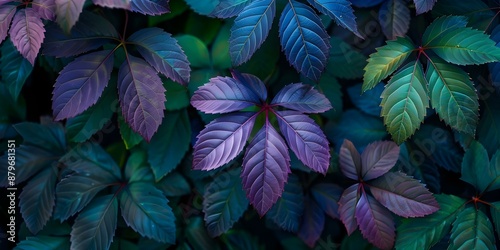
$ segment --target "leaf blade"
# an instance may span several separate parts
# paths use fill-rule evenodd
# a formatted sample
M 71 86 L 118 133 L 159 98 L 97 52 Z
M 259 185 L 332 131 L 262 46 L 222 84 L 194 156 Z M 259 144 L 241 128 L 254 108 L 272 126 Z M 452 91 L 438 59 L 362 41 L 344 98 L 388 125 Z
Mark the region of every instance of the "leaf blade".
M 55 0 L 56 6 L 56 21 L 60 26 L 64 32 L 69 33 L 72 28 L 78 20 L 80 13 L 82 12 L 85 0 Z
M 492 224 L 487 216 L 481 210 L 477 210 L 473 207 L 468 207 L 461 211 L 457 216 L 457 218 L 453 225 L 451 232 L 449 249 L 460 249 L 464 248 L 473 249 L 495 249 L 495 241 Z
M 397 144 L 391 141 L 382 141 L 380 142 L 375 142 L 370 144 L 366 147 L 361 155 L 361 176 L 364 181 L 374 179 L 383 175 L 387 173 L 396 163 L 399 157 L 400 150 Z
M 36 58 L 40 49 L 45 36 L 44 34 L 45 32 L 44 24 L 35 11 L 31 8 L 26 8 L 18 11 L 15 15 L 12 21 L 12 25 L 9 31 L 10 38 L 14 45 L 21 54 L 33 65 Z
M 354 16 L 354 11 L 351 6 L 351 2 L 344 0 L 308 0 L 308 2 L 322 13 L 328 15 L 332 19 L 334 19 L 336 23 L 340 26 L 349 30 L 353 33 L 360 38 L 364 38 L 359 32 L 357 28 L 356 19 L 355 14 Z
M 301 112 L 308 113 L 321 113 L 330 110 L 332 107 L 329 100 L 321 93 L 315 89 L 311 86 L 300 83 L 296 83 L 294 84 L 290 84 L 281 89 L 276 95 L 272 101 L 270 105 L 277 105 L 291 109 Z

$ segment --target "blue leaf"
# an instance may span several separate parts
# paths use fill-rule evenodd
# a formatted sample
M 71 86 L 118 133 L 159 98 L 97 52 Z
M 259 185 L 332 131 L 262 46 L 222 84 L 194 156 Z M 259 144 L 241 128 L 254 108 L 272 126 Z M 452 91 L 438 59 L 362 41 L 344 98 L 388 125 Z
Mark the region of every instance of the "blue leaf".
M 392 40 L 398 37 L 404 37 L 406 34 L 410 26 L 410 11 L 405 0 L 388 0 L 381 5 L 379 12 L 379 21 L 383 32 L 388 39 Z
M 220 0 L 220 2 L 210 14 L 210 16 L 221 18 L 229 18 L 238 15 L 248 4 L 252 2 L 251 0 Z
M 40 250 L 38 249 L 50 250 L 69 249 L 70 245 L 69 238 L 63 237 L 59 237 L 40 235 L 35 237 L 27 237 L 26 239 L 19 242 L 14 249 L 17 250 Z
M 231 34 L 229 40 L 231 59 L 234 65 L 238 66 L 249 60 L 256 50 L 260 47 L 267 37 L 272 26 L 272 23 L 275 16 L 276 8 L 275 0 L 257 0 L 259 1 L 254 1 L 245 7 L 235 20 L 231 30 Z
M 353 79 L 362 78 L 364 73 L 363 69 L 367 64 L 367 57 L 359 50 L 355 48 L 338 37 L 332 36 L 330 39 L 330 43 L 331 45 L 328 62 L 326 69 L 328 73 L 335 77 L 349 79 Z
M 7 39 L 1 47 L 0 67 L 1 71 L 2 83 L 6 84 L 15 102 L 16 101 L 26 80 L 30 75 L 33 69 L 33 67 L 30 62 L 23 57 L 17 50 L 14 46 L 10 39 Z
M 352 32 L 358 37 L 363 38 L 363 37 L 358 31 L 354 13 L 354 11 L 351 6 L 351 2 L 347 0 L 309 0 L 307 1 L 322 13 L 327 15 L 331 18 L 335 20 L 337 24 L 344 28 L 348 29 Z
M 249 203 L 241 184 L 241 180 L 239 177 L 240 169 L 234 169 L 220 174 L 206 187 L 203 202 L 203 211 L 205 215 L 205 221 L 207 225 L 208 234 L 212 237 L 218 236 L 224 233 L 232 227 L 234 223 L 238 221 L 248 207 Z
M 280 42 L 283 49 L 288 60 L 295 68 L 299 72 L 305 76 L 315 81 L 319 80 L 320 76 L 326 65 L 330 48 L 329 37 L 320 19 L 312 8 L 306 5 L 292 0 L 286 6 L 281 15 L 279 26 Z
M 168 4 L 168 0 L 134 0 L 132 1 L 131 2 L 130 9 L 135 12 L 137 12 L 146 15 L 159 15 L 169 13 L 170 11 Z
M 380 97 L 384 89 L 384 83 L 378 83 L 374 88 L 363 93 L 362 90 L 362 84 L 357 84 L 347 89 L 347 92 L 351 100 L 356 107 L 363 112 L 369 115 L 379 117 L 381 113 L 381 109 L 380 105 L 381 99 Z
M 261 102 L 265 102 L 267 99 L 267 89 L 264 83 L 257 77 L 253 75 L 244 73 L 241 73 L 235 70 L 232 70 L 231 73 L 234 79 L 238 80 L 239 81 L 253 91 L 255 95 L 259 97 Z
M 358 7 L 372 7 L 377 5 L 383 2 L 385 0 L 350 0 L 350 2 L 354 5 Z
M 492 156 L 500 146 L 500 112 L 498 112 L 498 107 L 500 107 L 500 99 L 498 94 L 494 94 L 488 98 L 481 107 L 483 110 L 478 126 L 477 133 L 477 139 L 487 150 L 489 155 Z
M 267 214 L 267 216 L 283 229 L 287 231 L 293 232 L 297 232 L 299 228 L 300 222 L 303 213 L 304 207 L 304 198 L 303 194 L 302 185 L 298 177 L 294 174 L 290 174 L 282 195 L 269 211 Z
M 280 90 L 276 95 L 272 101 L 270 105 L 277 105 L 298 111 L 305 113 L 321 113 L 331 109 L 332 107 L 330 101 L 323 94 L 319 92 L 310 85 L 305 85 L 301 83 L 296 83 L 287 85 Z
M 64 152 L 66 148 L 66 142 L 65 138 L 64 129 L 60 123 L 41 124 L 29 122 L 25 122 L 14 125 L 14 127 L 18 133 L 24 138 L 23 145 L 30 145 L 53 151 L 51 152 L 60 154 Z
M 433 7 L 437 0 L 414 0 L 415 5 L 416 9 L 416 13 L 417 15 L 430 11 Z
M 338 208 L 338 202 L 343 191 L 343 189 L 335 184 L 327 183 L 320 183 L 315 185 L 311 188 L 311 192 L 314 199 L 322 209 L 325 213 L 334 219 L 339 219 Z
M 310 248 L 313 248 L 316 242 L 320 238 L 325 222 L 325 215 L 321 208 L 313 199 L 309 198 L 304 202 L 305 206 L 304 215 L 302 216 L 302 220 L 298 235 Z
M 191 190 L 190 184 L 188 182 L 185 177 L 181 174 L 177 172 L 173 172 L 166 175 L 168 176 L 163 177 L 160 181 L 155 184 L 155 186 L 163 192 L 166 196 L 170 197 L 181 196 L 185 195 L 190 194 Z
M 491 76 L 492 85 L 496 88 L 498 94 L 499 92 L 500 94 L 500 64 L 499 62 L 489 63 L 488 65 Z M 496 42 L 496 46 L 500 48 L 500 25 L 497 25 L 493 31 L 491 33 L 491 39 Z
M 202 1 L 198 0 L 185 0 L 185 1 L 190 7 L 193 11 L 199 14 L 204 15 L 209 15 L 216 7 L 220 2 L 220 0 L 206 0 Z

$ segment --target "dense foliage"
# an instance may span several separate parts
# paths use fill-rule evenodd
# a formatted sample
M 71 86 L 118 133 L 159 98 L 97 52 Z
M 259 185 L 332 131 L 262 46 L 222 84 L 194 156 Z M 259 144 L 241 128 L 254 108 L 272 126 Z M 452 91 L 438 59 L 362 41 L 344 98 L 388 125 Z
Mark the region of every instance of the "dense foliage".
M 0 184 L 3 196 L 0 235 L 2 249 L 308 249 L 496 249 L 500 242 L 500 1 L 496 0 L 203 0 L 0 0 L 0 151 Z

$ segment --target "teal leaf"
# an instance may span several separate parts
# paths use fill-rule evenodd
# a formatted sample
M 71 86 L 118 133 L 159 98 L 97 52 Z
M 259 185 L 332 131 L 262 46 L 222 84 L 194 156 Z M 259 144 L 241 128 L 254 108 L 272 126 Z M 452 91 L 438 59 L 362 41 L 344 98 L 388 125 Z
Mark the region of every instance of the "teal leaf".
M 136 182 L 154 182 L 154 176 L 150 166 L 147 161 L 147 156 L 146 152 L 141 149 L 133 151 L 127 160 L 125 167 L 125 177 L 129 183 Z
M 497 95 L 493 95 L 482 103 L 481 108 L 483 112 L 481 115 L 477 129 L 477 139 L 487 150 L 489 155 L 493 155 L 498 148 L 500 148 L 500 112 L 497 111 L 497 107 L 500 107 L 500 99 Z
M 126 149 L 130 149 L 134 147 L 144 140 L 143 139 L 142 136 L 133 130 L 132 129 L 126 122 L 122 114 L 119 111 L 117 121 L 118 119 L 118 125 L 121 137 L 125 145 Z
M 16 101 L 26 80 L 30 75 L 33 69 L 33 67 L 30 62 L 21 55 L 17 50 L 12 43 L 10 39 L 7 39 L 3 44 L 0 49 L 1 54 L 0 63 L 2 82 L 6 84 L 9 91 L 15 101 Z
M 343 191 L 341 187 L 335 184 L 327 183 L 320 183 L 315 185 L 311 189 L 311 193 L 315 200 L 325 213 L 334 219 L 340 219 L 338 212 L 338 202 Z
M 363 93 L 362 90 L 362 84 L 357 84 L 348 88 L 347 87 L 347 92 L 350 98 L 354 105 L 361 111 L 369 115 L 376 116 L 380 116 L 381 112 L 380 101 L 380 97 L 384 89 L 384 83 L 379 83 L 373 88 Z
M 61 153 L 65 151 L 66 143 L 64 129 L 60 123 L 41 124 L 29 122 L 22 122 L 14 125 L 15 130 L 24 138 L 23 145 L 31 145 L 45 149 L 49 150 L 55 153 Z
M 463 16 L 443 16 L 435 19 L 426 29 L 422 37 L 422 43 L 424 47 L 428 46 L 430 43 L 434 42 L 439 39 L 445 34 L 450 31 L 460 28 L 465 28 L 467 24 L 467 18 Z
M 70 249 L 70 243 L 69 238 L 63 237 L 58 237 L 50 236 L 41 235 L 29 237 L 19 242 L 13 250 L 37 250 L 42 249 L 47 250 L 51 250 Z
M 459 249 L 495 249 L 495 238 L 493 228 L 490 220 L 484 212 L 473 207 L 468 207 L 460 212 L 457 216 L 457 218 L 453 224 L 450 239 L 450 245 L 448 249 L 452 250 Z
M 181 196 L 185 195 L 190 194 L 191 190 L 190 184 L 188 182 L 185 177 L 181 174 L 177 172 L 171 172 L 160 180 L 160 181 L 155 184 L 155 186 L 163 192 L 166 196 L 170 197 Z
M 277 201 L 269 211 L 268 210 L 267 217 L 269 218 L 283 229 L 287 231 L 293 232 L 297 232 L 299 230 L 299 226 L 301 222 L 301 217 L 303 213 L 304 207 L 304 199 L 302 187 L 301 183 L 298 177 L 294 174 L 290 174 L 281 197 Z
M 491 167 L 489 163 L 489 159 L 488 154 L 486 150 L 480 143 L 476 141 L 472 141 L 465 153 L 462 164 L 462 174 L 461 179 L 469 183 L 475 187 L 480 193 L 484 192 L 493 181 L 496 177 L 490 172 Z
M 347 0 L 308 0 L 308 2 L 322 13 L 329 16 L 332 19 L 340 26 L 349 30 L 353 33 L 360 38 L 364 37 L 359 33 L 353 8 L 351 6 L 351 2 Z
M 332 36 L 330 39 L 331 48 L 330 49 L 328 61 L 326 68 L 326 72 L 327 72 L 333 76 L 341 78 L 350 79 L 362 78 L 364 73 L 363 69 L 367 64 L 367 57 L 358 50 L 353 47 L 338 37 Z

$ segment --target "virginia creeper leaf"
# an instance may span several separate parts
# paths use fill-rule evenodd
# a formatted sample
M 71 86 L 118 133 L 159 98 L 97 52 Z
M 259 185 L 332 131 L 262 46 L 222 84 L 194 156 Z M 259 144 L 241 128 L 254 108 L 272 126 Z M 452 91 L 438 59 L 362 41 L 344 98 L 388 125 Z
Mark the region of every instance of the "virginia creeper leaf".
M 9 28 L 11 24 L 13 18 L 16 11 L 17 10 L 15 5 L 3 5 L 1 6 L 0 7 L 0 42 L 1 42 L 7 37 Z
M 497 176 L 492 172 L 492 168 L 494 168 L 497 166 L 490 166 L 489 161 L 488 153 L 484 147 L 480 143 L 476 141 L 472 141 L 465 153 L 462 164 L 462 174 L 461 179 L 473 185 L 480 193 L 484 192 Z
M 275 205 L 268 211 L 267 216 L 269 218 L 283 229 L 287 231 L 293 232 L 297 232 L 299 230 L 300 222 L 304 209 L 304 197 L 303 193 L 302 186 L 298 177 L 294 174 L 290 174 L 286 183 L 284 189 L 282 196 L 278 199 Z
M 69 33 L 72 28 L 78 20 L 79 16 L 82 11 L 85 0 L 55 0 L 56 6 L 56 21 L 60 26 L 64 32 Z
M 140 13 L 144 15 L 152 15 L 152 16 L 165 14 L 170 12 L 170 7 L 169 9 L 168 2 L 170 0 L 133 0 L 132 2 L 131 0 L 130 10 L 136 12 Z
M 250 3 L 253 2 L 250 0 L 220 0 L 218 4 L 215 8 L 210 14 L 210 16 L 227 19 L 231 17 L 236 16 Z
M 459 28 L 465 28 L 467 24 L 467 18 L 463 16 L 442 16 L 435 19 L 426 29 L 422 37 L 422 43 L 424 47 L 428 46 L 429 44 L 438 40 L 446 33 Z
M 0 64 L 2 81 L 6 84 L 15 102 L 19 95 L 26 80 L 30 75 L 33 69 L 33 67 L 30 62 L 21 55 L 15 48 L 13 44 L 10 40 L 6 40 L 1 47 L 0 52 L 1 50 Z
M 23 145 L 33 145 L 37 147 L 49 150 L 55 154 L 61 154 L 65 152 L 66 148 L 66 142 L 65 138 L 64 129 L 60 123 L 52 122 L 48 124 L 41 124 L 30 122 L 24 122 L 13 125 L 14 127 L 19 134 L 23 137 Z
M 383 3 L 379 11 L 379 19 L 382 30 L 386 37 L 391 40 L 396 38 L 405 36 L 410 26 L 410 11 L 405 0 L 389 0 Z
M 343 191 L 341 187 L 337 186 L 336 184 L 326 183 L 320 183 L 313 186 L 310 190 L 314 199 L 322 209 L 327 215 L 334 219 L 340 219 L 338 212 L 338 202 L 340 198 Z
M 56 16 L 56 8 L 57 8 L 55 0 L 34 0 L 31 2 L 33 10 L 38 13 L 38 14 L 41 18 L 49 20 L 54 21 Z
M 496 107 L 500 107 L 500 97 L 493 95 L 482 103 L 481 107 L 483 111 L 481 118 L 478 125 L 477 132 L 477 139 L 487 150 L 489 155 L 493 155 L 500 146 L 500 113 L 496 111 Z
M 390 141 L 378 141 L 370 144 L 366 147 L 361 155 L 361 176 L 364 181 L 374 179 L 383 175 L 389 171 L 396 163 L 399 157 L 400 150 L 398 146 L 394 142 Z
M 426 12 L 430 11 L 433 7 L 437 0 L 414 0 L 414 2 L 416 9 L 416 14 L 419 15 Z
M 360 198 L 359 188 L 359 184 L 357 183 L 345 189 L 339 201 L 339 211 L 340 219 L 346 227 L 348 235 L 350 235 L 357 229 L 358 225 L 356 219 L 356 206 Z
M 31 8 L 26 8 L 18 11 L 15 15 L 12 21 L 12 25 L 9 31 L 10 38 L 14 45 L 21 54 L 33 65 L 36 58 L 40 49 L 45 36 L 44 37 L 45 30 L 44 25 L 42 21 L 36 12 Z
M 354 13 L 354 11 L 351 6 L 351 2 L 347 0 L 308 0 L 308 2 L 322 13 L 329 16 L 332 20 L 333 18 L 337 24 L 349 30 L 359 37 L 362 38 L 364 37 L 358 31 Z
M 340 149 L 339 156 L 340 171 L 347 177 L 353 180 L 358 180 L 361 176 L 361 157 L 359 153 L 351 141 L 345 139 Z
M 325 215 L 320 207 L 314 200 L 309 198 L 309 199 L 305 201 L 305 206 L 301 224 L 298 234 L 299 238 L 300 238 L 312 249 L 320 237 L 325 223 Z
M 311 86 L 298 83 L 290 84 L 281 89 L 276 95 L 272 101 L 271 104 L 277 105 L 291 109 L 306 113 L 321 113 L 331 109 L 332 107 L 329 101 L 325 96 Z
M 258 96 L 261 102 L 265 102 L 267 99 L 267 90 L 265 84 L 257 77 L 253 75 L 244 73 L 241 73 L 235 70 L 231 70 L 231 75 L 232 73 L 233 78 L 241 82 L 250 89 L 254 92 L 254 94 Z
M 484 212 L 473 207 L 467 207 L 458 214 L 456 220 L 453 224 L 452 231 L 451 229 L 450 245 L 448 249 L 452 250 L 457 249 L 495 249 L 495 240 L 493 228 L 490 220 Z
M 18 250 L 45 249 L 49 250 L 66 249 L 70 248 L 70 243 L 68 238 L 64 237 L 49 236 L 43 235 L 36 236 L 26 237 L 26 239 L 19 242 L 14 249 Z

